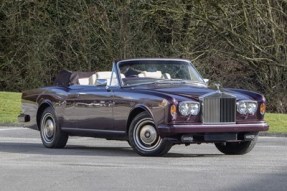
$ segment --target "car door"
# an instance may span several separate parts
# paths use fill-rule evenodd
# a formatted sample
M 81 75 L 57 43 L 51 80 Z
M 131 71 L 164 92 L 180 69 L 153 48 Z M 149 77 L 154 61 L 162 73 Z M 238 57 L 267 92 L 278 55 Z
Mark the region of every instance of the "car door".
M 70 86 L 67 99 L 66 100 L 66 105 L 64 113 L 64 126 L 67 128 L 71 128 L 80 130 L 93 131 L 107 131 L 112 130 L 113 126 L 113 118 L 112 114 L 113 100 L 112 92 L 108 90 L 105 86 L 75 85 Z

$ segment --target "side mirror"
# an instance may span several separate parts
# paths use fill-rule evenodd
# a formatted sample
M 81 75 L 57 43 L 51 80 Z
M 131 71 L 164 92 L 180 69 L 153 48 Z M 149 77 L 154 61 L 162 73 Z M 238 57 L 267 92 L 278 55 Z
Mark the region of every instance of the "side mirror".
M 203 79 L 206 84 L 208 84 L 209 80 L 210 79 Z

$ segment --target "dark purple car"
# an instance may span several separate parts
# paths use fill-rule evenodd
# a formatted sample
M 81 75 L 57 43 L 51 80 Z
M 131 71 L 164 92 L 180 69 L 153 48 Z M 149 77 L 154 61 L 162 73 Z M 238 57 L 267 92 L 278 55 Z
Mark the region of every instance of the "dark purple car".
M 65 147 L 69 136 L 84 136 L 120 140 L 127 140 L 136 153 L 146 156 L 156 156 L 166 154 L 174 144 L 214 143 L 218 150 L 226 154 L 244 154 L 250 151 L 255 145 L 259 131 L 268 131 L 268 126 L 263 118 L 266 108 L 266 101 L 263 95 L 240 89 L 221 88 L 217 84 L 217 88 L 211 89 L 195 68 L 190 61 L 181 59 L 130 59 L 112 63 L 112 71 L 89 73 L 72 73 L 64 70 L 56 79 L 56 85 L 25 91 L 22 95 L 22 112 L 19 116 L 19 121 L 24 123 L 25 127 L 33 128 L 40 131 L 41 138 L 44 146 L 50 148 L 60 148 Z

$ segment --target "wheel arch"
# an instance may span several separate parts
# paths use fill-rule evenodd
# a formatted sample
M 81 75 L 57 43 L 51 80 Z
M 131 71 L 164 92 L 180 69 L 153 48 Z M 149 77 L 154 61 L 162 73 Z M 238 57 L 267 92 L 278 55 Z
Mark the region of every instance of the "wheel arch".
M 54 109 L 52 104 L 51 101 L 47 100 L 44 101 L 40 104 L 39 105 L 37 112 L 36 119 L 38 130 L 40 130 L 40 124 L 41 116 L 45 109 L 50 107 Z
M 132 109 L 129 115 L 126 125 L 126 132 L 128 133 L 130 125 L 133 119 L 139 114 L 143 112 L 147 112 L 152 118 L 154 121 L 154 119 L 153 115 L 151 111 L 147 106 L 143 105 L 138 105 Z

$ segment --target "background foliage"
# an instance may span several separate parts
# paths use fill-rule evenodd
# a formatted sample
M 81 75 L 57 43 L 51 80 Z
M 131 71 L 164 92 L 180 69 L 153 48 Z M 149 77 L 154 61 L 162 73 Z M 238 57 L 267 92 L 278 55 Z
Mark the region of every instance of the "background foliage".
M 19 91 L 50 84 L 58 71 L 64 68 L 72 70 L 92 71 L 97 70 L 110 70 L 112 60 L 137 57 L 174 57 L 191 59 L 205 78 L 221 82 L 224 87 L 231 87 L 244 88 L 260 92 L 267 96 L 269 111 L 287 112 L 287 6 L 287 0 L 179 0 L 175 1 L 155 0 L 140 0 L 136 1 L 126 0 L 8 0 L 1 0 L 0 5 L 0 90 L 11 91 Z

